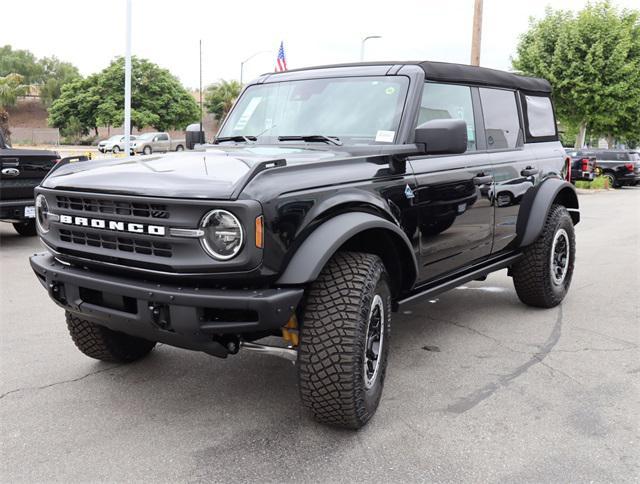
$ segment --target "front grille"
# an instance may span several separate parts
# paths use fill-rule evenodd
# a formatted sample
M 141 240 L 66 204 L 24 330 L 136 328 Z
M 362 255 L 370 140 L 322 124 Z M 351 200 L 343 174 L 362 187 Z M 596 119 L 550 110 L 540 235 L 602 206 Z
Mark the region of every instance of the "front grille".
M 57 196 L 57 208 L 96 213 L 140 217 L 159 219 L 165 219 L 169 218 L 169 212 L 166 205 L 125 201 L 117 201 L 105 199 L 99 199 L 79 197 Z
M 146 240 L 116 235 L 110 235 L 78 230 L 59 229 L 61 241 L 75 244 L 102 248 L 132 253 L 151 255 L 168 258 L 173 256 L 173 250 L 171 244 L 145 239 Z

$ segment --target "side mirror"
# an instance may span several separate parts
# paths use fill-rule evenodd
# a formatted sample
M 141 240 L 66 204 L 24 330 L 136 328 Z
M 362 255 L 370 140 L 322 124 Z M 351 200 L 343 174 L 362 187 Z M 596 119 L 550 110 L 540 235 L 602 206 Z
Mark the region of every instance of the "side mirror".
M 426 122 L 416 128 L 415 133 L 415 143 L 424 146 L 424 152 L 427 154 L 457 154 L 464 153 L 467 148 L 467 126 L 465 120 L 455 119 L 434 119 Z

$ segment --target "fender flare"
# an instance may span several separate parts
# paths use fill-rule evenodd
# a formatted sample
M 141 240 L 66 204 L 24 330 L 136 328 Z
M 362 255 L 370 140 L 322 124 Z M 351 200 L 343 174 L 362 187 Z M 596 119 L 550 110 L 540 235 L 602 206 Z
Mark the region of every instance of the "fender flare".
M 536 240 L 542 231 L 546 219 L 552 205 L 557 201 L 568 209 L 573 221 L 574 225 L 578 223 L 580 219 L 578 199 L 575 187 L 567 181 L 557 178 L 548 178 L 526 193 L 522 201 L 516 225 L 516 246 L 523 247 L 528 246 Z
M 304 284 L 315 280 L 328 261 L 343 244 L 353 237 L 367 230 L 374 229 L 382 229 L 389 232 L 397 241 L 401 241 L 400 248 L 402 258 L 411 257 L 409 267 L 412 273 L 404 275 L 410 279 L 404 282 L 410 287 L 414 284 L 418 273 L 418 266 L 411 242 L 401 228 L 389 221 L 373 214 L 364 212 L 350 212 L 338 215 L 321 224 L 310 234 L 298 248 L 278 280 L 276 284 L 283 285 Z

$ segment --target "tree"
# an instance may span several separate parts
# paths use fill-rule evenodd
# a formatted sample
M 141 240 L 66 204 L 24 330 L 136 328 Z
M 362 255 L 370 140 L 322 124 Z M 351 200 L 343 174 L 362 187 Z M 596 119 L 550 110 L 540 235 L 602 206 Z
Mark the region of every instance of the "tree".
M 25 84 L 34 84 L 42 81 L 43 69 L 33 54 L 26 50 L 13 50 L 10 45 L 6 45 L 0 48 L 0 77 L 4 77 L 10 74 L 20 74 L 23 78 L 22 82 Z
M 74 119 L 82 128 L 83 133 L 87 134 L 92 129 L 97 133 L 97 126 L 122 126 L 124 119 L 124 58 L 118 58 L 102 71 L 86 78 L 74 80 L 61 87 L 61 95 L 49 108 L 49 121 L 52 126 L 64 129 L 68 127 L 69 120 Z M 199 118 L 199 109 L 194 99 L 168 70 L 163 69 L 147 60 L 133 57 L 132 62 L 132 90 L 131 113 L 132 125 L 139 129 L 149 126 L 161 131 L 172 129 L 182 129 Z
M 54 56 L 42 58 L 39 62 L 43 72 L 42 74 L 40 88 L 40 96 L 45 106 L 49 106 L 60 96 L 62 86 L 80 77 L 78 69 L 70 63 L 61 61 Z
M 636 137 L 640 127 L 637 123 L 637 114 L 640 109 L 640 51 L 639 12 L 631 10 L 620 11 L 605 1 L 589 5 L 579 13 L 548 9 L 544 18 L 538 21 L 532 20 L 528 31 L 522 35 L 517 50 L 517 57 L 512 61 L 514 68 L 526 74 L 547 78 L 552 84 L 558 117 L 566 126 L 577 126 L 576 148 L 584 144 L 587 128 L 594 134 L 607 136 L 611 142 L 614 137 Z
M 28 89 L 27 85 L 23 83 L 24 79 L 21 75 L 13 73 L 0 78 L 0 131 L 2 132 L 4 139 L 8 142 L 10 141 L 9 120 L 9 113 L 7 112 L 7 108 L 15 105 L 18 97 L 25 95 Z
M 205 98 L 205 105 L 208 112 L 213 114 L 218 121 L 222 121 L 230 110 L 241 91 L 242 87 L 238 81 L 232 80 L 233 81 L 220 80 L 219 82 L 211 85 L 206 89 Z

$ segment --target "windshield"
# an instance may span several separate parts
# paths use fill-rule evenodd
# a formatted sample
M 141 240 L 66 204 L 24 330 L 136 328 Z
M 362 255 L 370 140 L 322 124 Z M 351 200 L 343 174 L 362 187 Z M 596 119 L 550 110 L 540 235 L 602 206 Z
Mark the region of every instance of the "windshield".
M 344 144 L 368 144 L 378 142 L 393 143 L 400 121 L 409 83 L 408 78 L 400 76 L 386 77 L 354 77 L 290 81 L 250 86 L 238 101 L 217 137 L 258 137 L 260 142 L 286 142 L 278 137 L 313 136 L 337 137 Z

